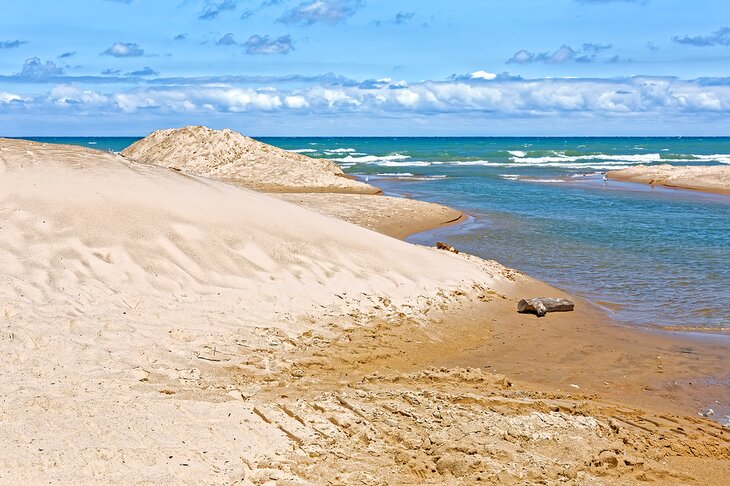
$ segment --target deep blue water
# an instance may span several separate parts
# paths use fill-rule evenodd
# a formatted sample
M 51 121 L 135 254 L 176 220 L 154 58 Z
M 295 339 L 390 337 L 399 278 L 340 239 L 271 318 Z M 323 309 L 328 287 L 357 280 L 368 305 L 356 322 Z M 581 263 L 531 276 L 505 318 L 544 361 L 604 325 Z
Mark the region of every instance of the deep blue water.
M 475 218 L 469 223 L 437 232 L 412 236 L 412 241 L 429 244 L 440 238 L 464 251 L 495 260 L 601 304 L 612 310 L 616 319 L 632 324 L 708 328 L 730 328 L 730 213 L 730 197 L 604 181 L 599 173 L 636 164 L 730 164 L 730 138 L 269 138 L 260 140 L 311 156 L 335 159 L 348 173 L 355 174 L 391 193 L 439 202 L 462 209 Z M 45 138 L 36 140 L 79 144 L 100 149 L 122 150 L 136 138 Z

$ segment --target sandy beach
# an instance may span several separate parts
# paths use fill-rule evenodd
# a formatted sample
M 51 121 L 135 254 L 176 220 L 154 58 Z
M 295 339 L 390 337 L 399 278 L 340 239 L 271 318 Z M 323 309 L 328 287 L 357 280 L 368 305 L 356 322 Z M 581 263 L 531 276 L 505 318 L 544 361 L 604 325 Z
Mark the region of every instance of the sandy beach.
M 630 182 L 637 182 L 674 188 L 687 189 L 719 194 L 730 195 L 730 166 L 674 166 L 665 164 L 653 166 L 639 166 L 608 172 L 607 177 L 611 179 Z
M 344 178 L 327 164 L 314 166 L 304 157 L 294 175 L 276 170 L 290 157 L 282 153 L 269 171 L 263 157 L 251 173 L 233 160 L 214 158 L 231 147 L 217 145 L 192 163 L 186 154 L 200 140 L 156 150 L 150 139 L 121 156 L 82 148 L 4 139 L 0 141 L 0 325 L 5 356 L 0 363 L 0 418 L 5 435 L 0 456 L 0 483 L 267 484 L 514 484 L 539 483 L 592 484 L 722 484 L 730 474 L 730 439 L 728 429 L 697 414 L 716 401 L 727 404 L 727 341 L 704 341 L 616 326 L 601 311 L 578 298 L 576 312 L 551 314 L 544 318 L 516 313 L 516 301 L 526 296 L 566 294 L 492 261 L 409 244 L 394 238 L 460 220 L 462 213 L 442 206 L 377 195 L 377 188 Z

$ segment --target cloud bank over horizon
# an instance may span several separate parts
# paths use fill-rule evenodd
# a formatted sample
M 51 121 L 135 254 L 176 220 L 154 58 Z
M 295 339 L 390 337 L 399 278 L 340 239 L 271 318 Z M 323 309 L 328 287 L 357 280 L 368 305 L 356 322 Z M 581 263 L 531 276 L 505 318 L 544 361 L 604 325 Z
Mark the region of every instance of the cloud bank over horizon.
M 137 120 L 147 129 L 192 122 L 280 130 L 295 128 L 308 134 L 413 134 L 498 134 L 521 130 L 534 134 L 571 133 L 628 134 L 632 133 L 723 134 L 730 129 L 720 122 L 730 111 L 730 80 L 718 60 L 730 59 L 730 28 L 714 21 L 724 9 L 721 1 L 707 0 L 705 11 L 682 9 L 680 0 L 557 0 L 549 12 L 534 12 L 524 1 L 460 4 L 446 9 L 436 0 L 387 2 L 354 0 L 161 0 L 152 4 L 138 0 L 107 0 L 97 3 L 99 13 L 114 19 L 112 32 L 99 32 L 91 21 L 92 13 L 71 8 L 81 0 L 72 0 L 64 7 L 48 0 L 39 0 L 38 8 L 11 4 L 0 24 L 6 33 L 0 44 L 0 131 L 17 135 L 52 130 L 90 133 L 101 128 L 120 134 L 124 124 Z M 647 24 L 651 14 L 662 11 L 666 18 L 660 30 Z M 41 34 L 33 26 L 38 24 L 60 26 Z M 550 23 L 547 14 L 560 20 Z

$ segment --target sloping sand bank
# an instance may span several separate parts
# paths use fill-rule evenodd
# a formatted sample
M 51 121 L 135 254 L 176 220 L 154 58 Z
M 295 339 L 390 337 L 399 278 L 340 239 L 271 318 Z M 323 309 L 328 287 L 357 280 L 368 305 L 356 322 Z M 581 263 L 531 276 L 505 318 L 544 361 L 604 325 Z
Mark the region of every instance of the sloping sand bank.
M 187 173 L 214 178 L 266 192 L 323 192 L 365 194 L 378 194 L 380 190 L 372 186 L 347 178 L 335 163 L 325 159 L 316 159 L 281 149 L 252 139 L 232 130 L 214 130 L 201 126 L 189 126 L 184 128 L 161 130 L 153 133 L 124 150 L 121 155 L 137 162 L 153 164 L 176 169 Z
M 608 172 L 607 176 L 612 179 L 630 182 L 636 182 L 678 188 L 696 190 L 706 192 L 730 195 L 730 166 L 674 166 L 665 164 L 661 165 L 647 166 L 641 165 L 629 168 Z
M 0 483 L 233 484 L 445 484 L 559 482 L 570 484 L 623 484 L 641 481 L 718 485 L 727 477 L 730 452 L 726 431 L 710 421 L 621 407 L 592 397 L 511 385 L 507 379 L 482 369 L 463 369 L 447 362 L 460 360 L 490 333 L 485 320 L 514 316 L 514 297 L 536 282 L 493 262 L 414 246 L 252 191 L 150 165 L 130 164 L 120 157 L 80 148 L 0 140 L 0 368 Z M 475 312 L 484 328 L 474 332 L 459 327 L 462 309 Z M 535 322 L 528 316 L 520 316 L 516 326 Z

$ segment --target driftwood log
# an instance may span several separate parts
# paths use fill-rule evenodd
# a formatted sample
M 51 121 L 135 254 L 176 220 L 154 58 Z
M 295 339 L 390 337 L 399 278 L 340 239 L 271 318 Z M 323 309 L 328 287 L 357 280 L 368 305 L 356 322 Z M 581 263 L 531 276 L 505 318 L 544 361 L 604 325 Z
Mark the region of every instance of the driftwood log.
M 460 252 L 454 248 L 454 247 L 440 241 L 436 243 L 436 248 L 442 250 L 448 251 L 457 254 Z
M 542 318 L 547 312 L 560 312 L 573 311 L 574 307 L 574 303 L 571 300 L 559 298 L 551 298 L 539 297 L 541 298 L 525 299 L 520 300 L 518 304 L 518 312 L 523 313 L 533 313 Z

